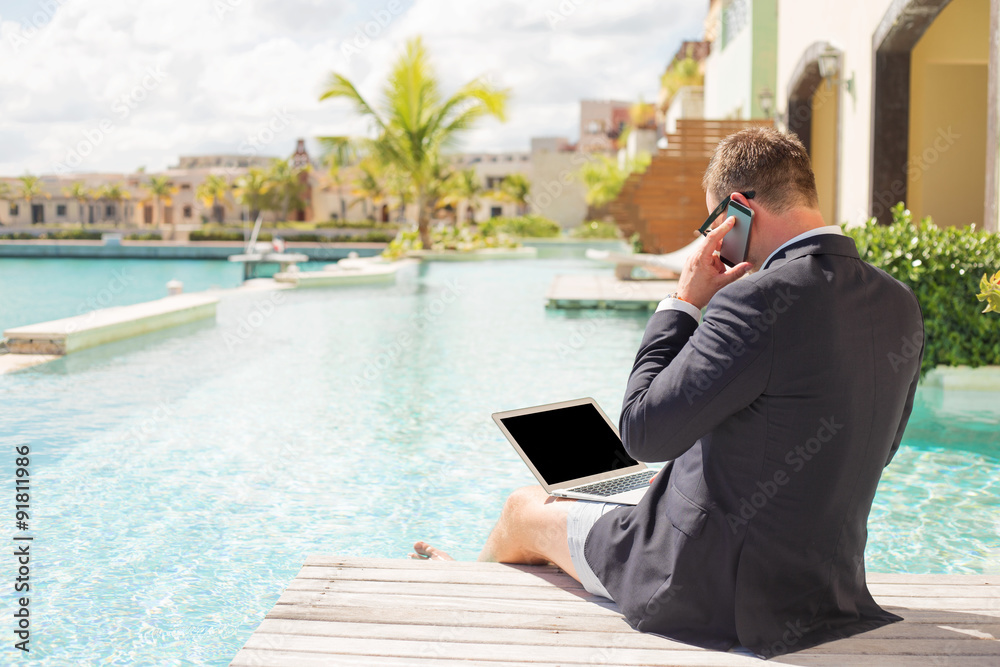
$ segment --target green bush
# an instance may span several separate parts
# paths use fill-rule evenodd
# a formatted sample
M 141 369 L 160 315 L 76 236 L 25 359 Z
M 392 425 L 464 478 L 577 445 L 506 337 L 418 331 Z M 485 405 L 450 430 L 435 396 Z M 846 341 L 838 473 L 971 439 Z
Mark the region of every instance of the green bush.
M 393 222 L 385 223 L 378 222 L 371 220 L 330 220 L 316 223 L 315 228 L 320 229 L 395 229 L 399 226 Z
M 189 240 L 193 242 L 202 241 L 244 241 L 244 235 L 242 231 L 228 230 L 216 228 L 207 228 L 205 229 L 191 231 L 189 235 Z M 271 238 L 270 234 L 261 233 L 258 237 L 258 241 L 267 241 Z
M 479 224 L 480 231 L 486 236 L 494 236 L 498 234 L 504 234 L 524 238 L 548 238 L 561 236 L 562 229 L 555 221 L 536 214 L 528 214 L 523 216 L 513 217 L 495 217 Z
M 502 233 L 488 233 L 481 228 L 474 232 L 467 225 L 458 226 L 439 226 L 431 229 L 432 250 L 438 251 L 445 250 L 470 251 L 487 248 L 514 248 L 520 245 L 516 240 Z M 400 231 L 391 241 L 386 249 L 382 252 L 382 256 L 394 260 L 404 256 L 412 250 L 419 250 L 423 248 L 417 228 L 411 228 Z
M 140 241 L 158 241 L 162 240 L 162 235 L 158 232 L 151 232 L 147 233 L 134 233 L 128 234 L 123 237 L 125 240 Z
M 971 367 L 1000 364 L 1000 319 L 981 315 L 981 303 L 976 298 L 981 276 L 1000 264 L 1000 236 L 971 228 L 936 227 L 928 217 L 914 224 L 909 211 L 901 203 L 893 207 L 893 224 L 882 226 L 871 220 L 865 225 L 844 230 L 856 241 L 861 257 L 909 286 L 919 301 L 925 324 L 925 349 L 921 371 L 925 372 L 939 365 L 967 365 Z
M 6 239 L 31 240 L 29 239 L 50 240 L 100 240 L 102 237 L 102 232 L 82 229 L 63 229 L 43 232 L 37 235 L 29 233 L 14 233 L 6 234 L 0 237 Z
M 620 232 L 616 224 L 610 222 L 596 221 L 591 221 L 583 224 L 570 232 L 572 237 L 584 239 L 617 239 L 621 238 Z

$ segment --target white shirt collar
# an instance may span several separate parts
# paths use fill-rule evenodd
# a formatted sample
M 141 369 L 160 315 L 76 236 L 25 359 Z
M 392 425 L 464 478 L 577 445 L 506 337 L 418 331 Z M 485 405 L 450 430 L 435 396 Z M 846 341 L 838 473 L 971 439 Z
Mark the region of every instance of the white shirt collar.
M 844 235 L 840 225 L 827 225 L 825 226 L 816 228 L 805 232 L 790 239 L 773 251 L 767 258 L 762 266 L 762 270 L 768 266 L 771 260 L 778 252 L 787 247 L 802 240 L 821 235 Z

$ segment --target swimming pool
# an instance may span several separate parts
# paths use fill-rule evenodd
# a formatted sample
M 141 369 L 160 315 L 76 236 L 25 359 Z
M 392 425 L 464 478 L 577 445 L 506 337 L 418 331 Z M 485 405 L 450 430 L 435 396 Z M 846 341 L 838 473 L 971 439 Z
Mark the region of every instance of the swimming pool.
M 645 314 L 546 311 L 544 293 L 556 273 L 602 271 L 584 260 L 564 258 L 469 264 L 431 263 L 406 271 L 395 286 L 236 294 L 221 301 L 216 324 L 203 323 L 87 351 L 17 374 L 0 376 L 4 452 L 26 442 L 33 450 L 33 661 L 42 664 L 228 664 L 310 553 L 402 558 L 417 537 L 438 544 L 459 558 L 474 559 L 508 491 L 534 481 L 488 417 L 495 410 L 591 395 L 616 419 L 628 374 L 645 324 Z M 945 394 L 921 388 L 904 445 L 884 477 L 870 523 L 869 570 L 893 572 L 1000 572 L 1000 445 L 1000 402 L 996 393 Z M 13 476 L 12 453 L 0 465 L 6 480 Z

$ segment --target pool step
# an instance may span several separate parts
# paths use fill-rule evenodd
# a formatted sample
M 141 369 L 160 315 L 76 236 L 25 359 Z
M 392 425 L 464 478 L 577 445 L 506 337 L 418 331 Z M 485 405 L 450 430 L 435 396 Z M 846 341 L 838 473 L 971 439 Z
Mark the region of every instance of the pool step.
M 96 346 L 207 318 L 215 318 L 218 297 L 202 294 L 181 294 L 152 301 L 126 306 L 114 307 L 96 310 L 77 316 L 4 330 L 8 351 L 13 354 L 38 355 L 63 355 Z
M 546 296 L 546 307 L 561 309 L 606 309 L 655 310 L 659 302 L 670 293 L 676 290 L 677 281 L 669 280 L 621 280 L 612 275 L 592 274 L 580 274 L 576 275 L 558 275 L 554 278 Z

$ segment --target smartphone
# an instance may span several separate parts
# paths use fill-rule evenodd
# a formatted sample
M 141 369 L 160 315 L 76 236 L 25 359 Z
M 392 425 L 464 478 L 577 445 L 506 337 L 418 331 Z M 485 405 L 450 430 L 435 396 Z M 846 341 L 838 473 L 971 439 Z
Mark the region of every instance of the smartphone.
M 724 219 L 728 219 L 730 216 L 735 217 L 735 223 L 732 229 L 725 235 L 720 251 L 720 257 L 725 265 L 732 267 L 747 260 L 752 228 L 753 210 L 735 201 L 730 201 Z

